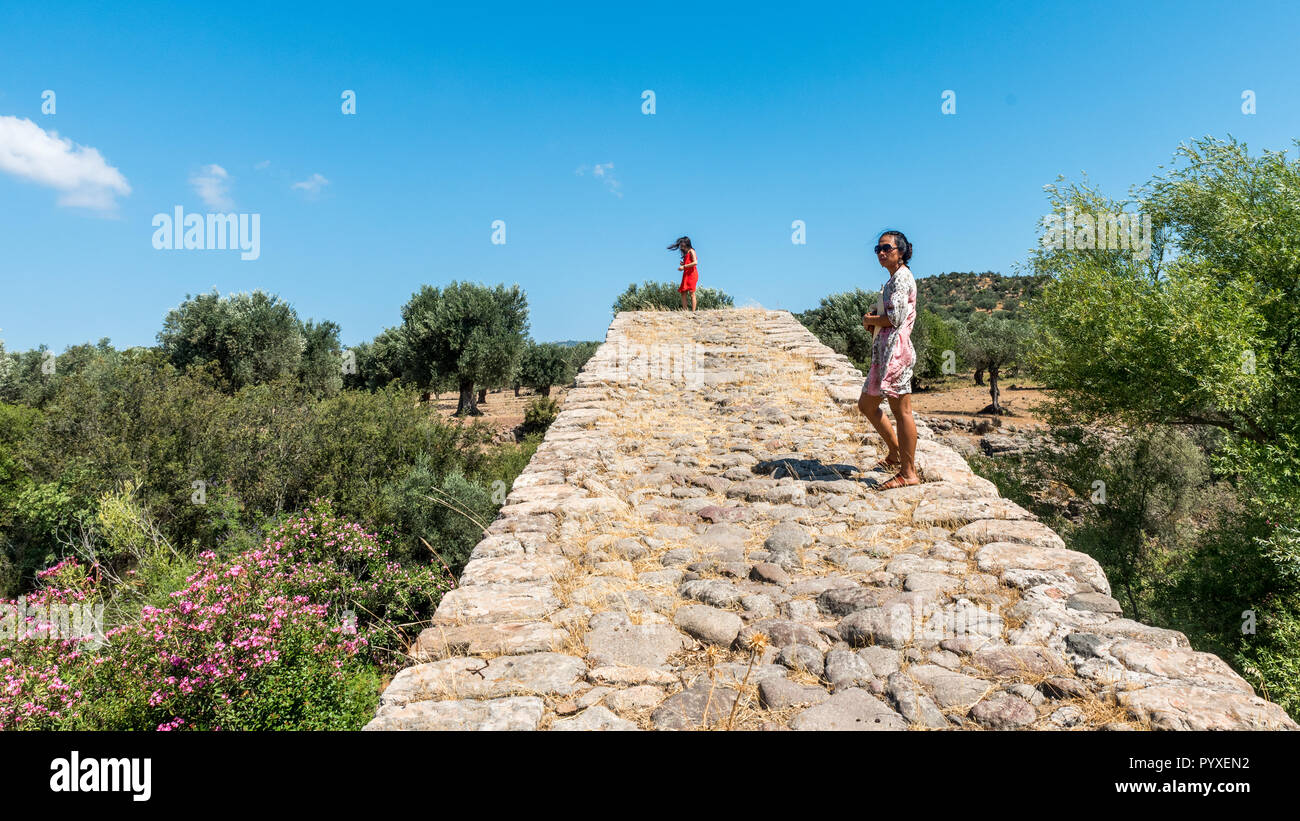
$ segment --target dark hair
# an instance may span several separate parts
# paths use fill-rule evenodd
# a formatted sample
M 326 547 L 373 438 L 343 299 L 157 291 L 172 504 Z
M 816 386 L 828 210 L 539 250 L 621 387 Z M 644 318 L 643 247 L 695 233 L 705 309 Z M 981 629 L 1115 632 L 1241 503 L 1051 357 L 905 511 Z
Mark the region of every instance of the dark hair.
M 913 251 L 912 245 L 901 231 L 889 229 L 880 233 L 877 243 L 886 236 L 891 236 L 896 238 L 896 244 L 900 252 L 904 264 L 910 261 Z
M 690 238 L 686 236 L 682 236 L 677 239 L 674 244 L 667 247 L 668 250 L 681 250 L 684 256 L 687 250 L 693 250 L 693 247 Z

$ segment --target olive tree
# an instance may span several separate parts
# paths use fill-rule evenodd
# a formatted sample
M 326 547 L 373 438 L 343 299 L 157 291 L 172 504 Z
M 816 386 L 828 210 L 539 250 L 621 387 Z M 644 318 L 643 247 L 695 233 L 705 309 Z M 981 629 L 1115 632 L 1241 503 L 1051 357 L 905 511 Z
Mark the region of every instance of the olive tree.
M 506 288 L 503 284 L 492 287 L 454 281 L 443 289 L 424 285 L 402 309 L 404 338 L 408 349 L 408 372 L 415 384 L 428 389 L 439 383 L 442 374 L 454 378 L 459 397 L 456 415 L 481 415 L 475 396 L 475 385 L 498 385 L 509 379 L 522 353 L 528 321 L 526 296 L 517 285 Z
M 963 358 L 977 369 L 987 371 L 991 403 L 984 411 L 1002 415 L 1004 410 L 1000 402 L 999 376 L 1001 371 L 1014 365 L 1021 359 L 1030 335 L 1029 327 L 1023 323 L 1002 319 L 995 319 L 987 314 L 974 314 L 959 335 L 959 343 Z
M 537 343 L 530 341 L 525 349 L 522 357 L 518 374 L 519 383 L 534 390 L 543 396 L 549 396 L 552 385 L 566 384 L 573 376 L 571 361 L 563 347 L 555 343 Z
M 869 363 L 871 356 L 872 337 L 862 325 L 864 315 L 872 311 L 879 298 L 879 293 L 859 290 L 834 294 L 822 298 L 818 306 L 796 315 L 797 319 L 818 337 L 821 342 L 837 352 L 845 355 L 858 364 Z
M 178 369 L 214 362 L 231 391 L 284 378 L 295 379 L 316 395 L 329 395 L 337 392 L 342 384 L 341 351 L 338 339 L 339 327 L 331 322 L 302 322 L 292 306 L 277 297 L 259 290 L 224 297 L 215 291 L 188 299 L 169 312 L 157 337 L 161 350 Z

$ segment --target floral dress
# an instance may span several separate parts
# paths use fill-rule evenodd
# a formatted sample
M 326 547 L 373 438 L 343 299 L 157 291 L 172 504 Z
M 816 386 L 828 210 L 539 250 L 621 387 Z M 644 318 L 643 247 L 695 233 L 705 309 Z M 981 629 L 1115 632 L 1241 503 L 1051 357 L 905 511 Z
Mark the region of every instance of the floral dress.
M 911 392 L 911 384 L 916 357 L 910 336 L 916 317 L 916 286 L 911 270 L 904 265 L 897 269 L 882 290 L 881 301 L 893 327 L 880 327 L 873 342 L 870 372 L 863 388 L 863 393 L 875 396 L 897 397 Z

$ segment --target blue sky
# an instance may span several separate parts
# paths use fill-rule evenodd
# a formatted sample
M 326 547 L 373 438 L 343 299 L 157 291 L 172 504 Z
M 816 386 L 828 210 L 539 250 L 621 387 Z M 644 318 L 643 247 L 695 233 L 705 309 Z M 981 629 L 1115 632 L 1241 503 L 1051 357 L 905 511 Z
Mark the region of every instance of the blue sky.
M 1038 236 L 1046 183 L 1082 174 L 1117 198 L 1168 163 L 1179 143 L 1206 134 L 1242 138 L 1252 150 L 1289 148 L 1300 132 L 1300 25 L 1286 4 L 1130 3 L 1059 4 L 985 3 L 716 5 L 655 3 L 633 12 L 605 3 L 541 12 L 537 5 L 363 7 L 316 3 L 292 6 L 229 4 L 7 4 L 0 7 L 0 334 L 10 351 L 111 338 L 118 347 L 152 343 L 166 313 L 190 293 L 265 289 L 291 302 L 302 317 L 338 321 L 346 346 L 400 322 L 400 307 L 420 285 L 463 280 L 521 285 L 529 296 L 532 335 L 538 340 L 603 339 L 613 299 L 632 281 L 679 279 L 669 242 L 688 233 L 700 252 L 700 287 L 721 287 L 743 304 L 802 311 L 833 291 L 879 287 L 887 277 L 869 252 L 879 229 L 899 226 L 913 242 L 918 277 L 957 269 L 1014 272 Z M 246 262 L 230 250 L 155 250 L 152 218 L 177 206 L 196 213 L 230 210 L 261 215 L 260 257 Z M 791 244 L 791 221 L 806 222 L 807 245 Z M 356 92 L 356 115 L 341 113 L 343 90 Z M 941 94 L 956 91 L 957 114 L 943 115 Z M 1245 88 L 1256 92 L 1256 115 L 1240 111 Z M 506 222 L 506 244 L 491 243 L 493 220 Z M 44 90 L 55 91 L 55 114 L 41 113 Z M 645 89 L 655 91 L 655 114 L 641 113 Z

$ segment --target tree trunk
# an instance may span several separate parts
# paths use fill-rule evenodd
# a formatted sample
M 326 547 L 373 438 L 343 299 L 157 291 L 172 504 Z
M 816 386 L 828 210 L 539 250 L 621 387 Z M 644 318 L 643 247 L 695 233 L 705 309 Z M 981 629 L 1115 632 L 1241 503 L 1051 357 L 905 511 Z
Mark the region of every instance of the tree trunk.
M 521 386 L 517 384 L 514 387 L 514 396 L 519 398 L 521 390 Z
M 456 416 L 462 416 L 469 415 L 474 416 L 483 415 L 482 411 L 478 409 L 476 401 L 476 396 L 472 382 L 462 382 L 459 386 L 459 398 Z
M 983 378 L 985 369 L 983 368 L 976 368 L 974 376 L 975 385 L 980 386 L 984 386 L 985 383 Z
M 1000 392 L 998 386 L 999 370 L 996 366 L 989 369 L 989 382 L 993 413 L 1001 415 L 1003 410 L 999 402 L 999 398 Z
M 481 389 L 478 394 L 477 402 L 481 403 L 486 401 L 487 389 Z
M 549 397 L 551 389 L 551 385 L 546 385 L 539 391 L 541 396 L 545 397 Z

